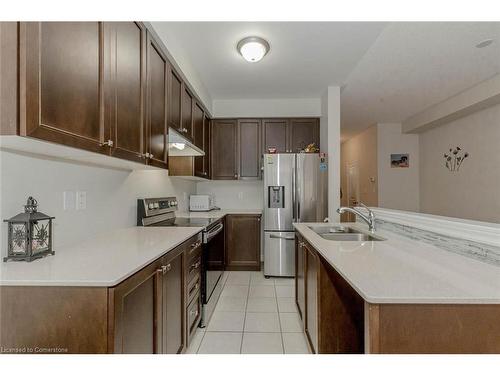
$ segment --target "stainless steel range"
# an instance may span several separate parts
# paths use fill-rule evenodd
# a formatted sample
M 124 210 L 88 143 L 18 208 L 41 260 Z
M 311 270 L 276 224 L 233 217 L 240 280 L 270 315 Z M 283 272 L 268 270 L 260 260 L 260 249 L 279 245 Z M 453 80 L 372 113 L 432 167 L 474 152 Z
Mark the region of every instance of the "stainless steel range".
M 224 249 L 225 244 L 224 239 L 224 224 L 222 219 L 210 218 L 184 217 L 176 217 L 175 213 L 178 204 L 176 197 L 168 197 L 164 198 L 150 198 L 138 199 L 137 210 L 137 226 L 167 226 L 190 227 L 198 227 L 203 228 L 202 233 L 203 238 L 201 279 L 202 317 L 200 326 L 204 327 L 210 318 L 212 314 L 222 289 L 221 281 L 224 271 L 225 266 Z

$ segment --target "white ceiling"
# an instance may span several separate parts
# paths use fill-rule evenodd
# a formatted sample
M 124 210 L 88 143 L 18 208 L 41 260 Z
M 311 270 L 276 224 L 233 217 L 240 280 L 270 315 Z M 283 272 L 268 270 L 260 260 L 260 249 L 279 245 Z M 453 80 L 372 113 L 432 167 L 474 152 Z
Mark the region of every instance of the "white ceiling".
M 175 42 L 180 46 L 214 100 L 224 99 L 301 98 L 319 97 L 328 85 L 341 85 L 357 63 L 383 29 L 384 23 L 297 22 L 155 22 L 153 25 L 158 34 Z M 259 36 L 265 38 L 271 46 L 270 52 L 262 61 L 253 64 L 246 62 L 239 54 L 236 49 L 237 42 L 247 36 Z
M 482 81 L 500 73 L 500 23 L 441 23 L 393 23 L 386 27 L 347 79 L 346 86 L 342 92 L 341 102 L 342 136 L 347 137 L 377 122 L 399 122 Z M 476 44 L 488 38 L 495 39 L 494 44 L 482 49 L 475 48 Z
M 342 135 L 344 139 L 377 122 L 399 122 L 500 72 L 500 23 L 428 23 L 308 22 L 155 22 L 154 27 L 162 37 L 175 41 L 177 52 L 183 56 L 213 99 L 319 98 L 330 84 L 343 86 L 341 102 Z M 253 64 L 245 62 L 235 49 L 238 40 L 251 35 L 263 36 L 271 45 L 270 53 L 259 63 Z M 477 43 L 488 38 L 496 39 L 491 46 L 481 49 L 474 48 Z

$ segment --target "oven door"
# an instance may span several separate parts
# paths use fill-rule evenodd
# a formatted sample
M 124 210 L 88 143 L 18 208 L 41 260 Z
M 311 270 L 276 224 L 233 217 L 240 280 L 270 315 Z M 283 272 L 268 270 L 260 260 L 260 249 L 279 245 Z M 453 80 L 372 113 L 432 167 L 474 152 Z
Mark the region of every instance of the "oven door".
M 222 221 L 213 226 L 206 232 L 203 233 L 203 252 L 202 256 L 203 260 L 202 279 L 202 297 L 204 305 L 208 303 L 223 273 L 225 264 L 224 259 L 224 247 L 225 243 L 224 228 Z

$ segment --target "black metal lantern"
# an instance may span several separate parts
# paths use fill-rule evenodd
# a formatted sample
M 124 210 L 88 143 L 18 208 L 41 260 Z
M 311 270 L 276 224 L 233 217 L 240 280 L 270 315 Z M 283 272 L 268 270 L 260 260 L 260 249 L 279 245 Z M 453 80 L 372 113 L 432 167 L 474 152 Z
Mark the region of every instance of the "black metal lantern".
M 3 221 L 8 222 L 8 256 L 4 258 L 4 262 L 10 260 L 14 260 L 18 261 L 23 260 L 28 262 L 45 256 L 49 254 L 56 254 L 52 249 L 52 220 L 54 218 L 37 211 L 38 202 L 32 197 L 29 197 L 25 206 L 25 212 Z

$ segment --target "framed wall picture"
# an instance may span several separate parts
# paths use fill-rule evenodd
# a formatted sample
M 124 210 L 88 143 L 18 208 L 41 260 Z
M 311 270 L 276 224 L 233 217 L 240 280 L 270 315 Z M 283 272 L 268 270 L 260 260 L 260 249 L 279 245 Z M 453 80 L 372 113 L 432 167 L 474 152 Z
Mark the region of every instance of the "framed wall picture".
M 391 168 L 408 168 L 409 166 L 409 154 L 391 154 L 390 157 L 391 164 Z

